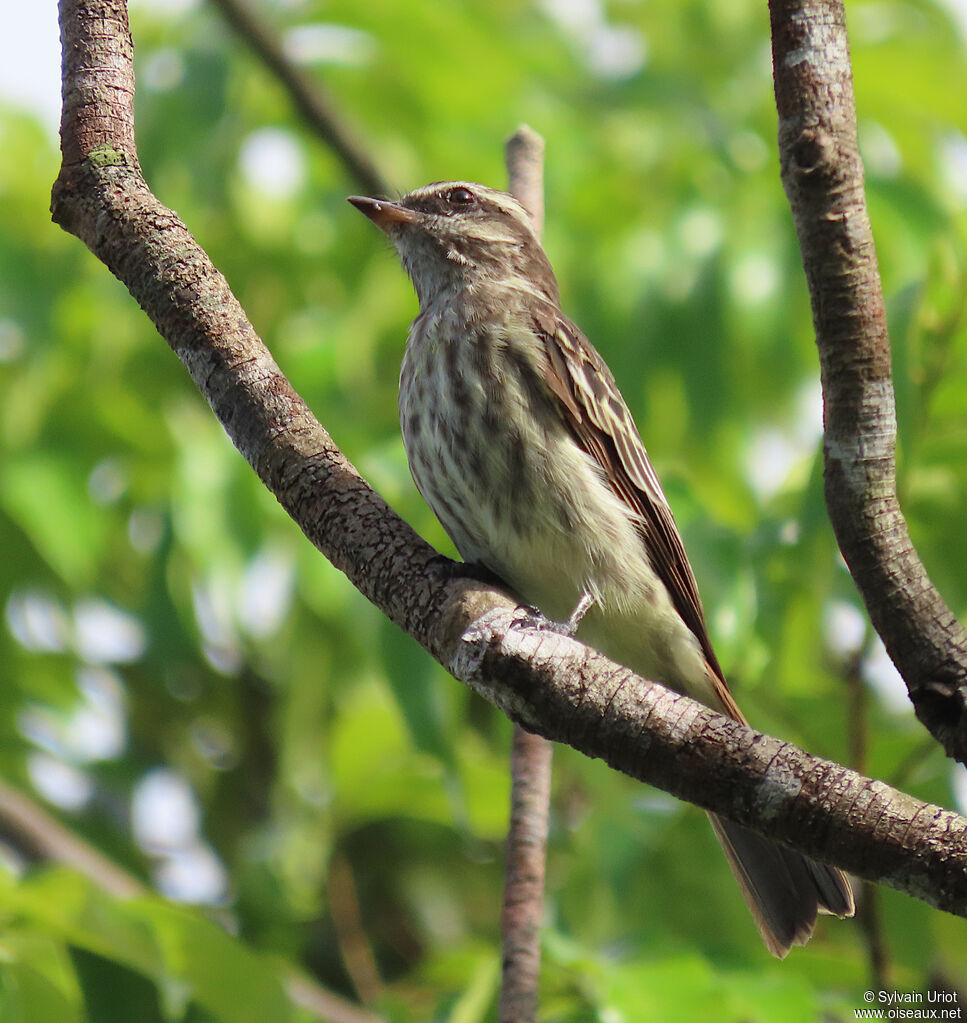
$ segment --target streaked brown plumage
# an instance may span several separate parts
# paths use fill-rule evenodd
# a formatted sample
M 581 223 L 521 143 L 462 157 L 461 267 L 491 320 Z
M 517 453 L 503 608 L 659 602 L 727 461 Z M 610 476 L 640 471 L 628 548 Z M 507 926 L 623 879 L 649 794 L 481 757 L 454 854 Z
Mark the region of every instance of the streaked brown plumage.
M 552 619 L 565 619 L 585 595 L 594 601 L 580 625 L 579 636 L 647 678 L 663 682 L 740 721 L 745 721 L 728 689 L 709 638 L 697 585 L 670 509 L 628 409 L 604 360 L 560 309 L 556 279 L 524 210 L 511 196 L 470 182 L 449 182 L 418 189 L 396 203 L 362 197 L 350 199 L 392 239 L 419 295 L 420 311 L 410 332 L 400 378 L 400 418 L 413 478 L 467 562 L 482 564 Z M 818 910 L 844 916 L 853 914 L 852 893 L 844 875 L 713 815 L 711 821 L 769 950 L 778 956 L 809 939 Z

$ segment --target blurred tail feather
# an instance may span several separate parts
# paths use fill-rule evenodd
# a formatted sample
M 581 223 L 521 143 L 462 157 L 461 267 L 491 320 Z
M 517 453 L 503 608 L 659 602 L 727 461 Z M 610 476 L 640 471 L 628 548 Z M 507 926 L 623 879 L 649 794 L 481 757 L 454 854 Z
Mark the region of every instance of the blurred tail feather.
M 769 951 L 778 958 L 785 957 L 792 945 L 804 945 L 812 935 L 818 911 L 844 917 L 852 916 L 854 911 L 853 894 L 848 880 L 840 870 L 814 861 L 731 821 L 709 814 L 709 818 Z

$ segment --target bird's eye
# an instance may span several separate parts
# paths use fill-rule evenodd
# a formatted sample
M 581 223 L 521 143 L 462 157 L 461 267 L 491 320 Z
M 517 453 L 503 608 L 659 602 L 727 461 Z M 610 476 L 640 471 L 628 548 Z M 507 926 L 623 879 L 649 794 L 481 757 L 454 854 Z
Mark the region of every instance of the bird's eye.
M 448 204 L 459 206 L 464 206 L 472 204 L 476 201 L 476 197 L 472 191 L 464 187 L 459 187 L 449 190 L 446 196 Z

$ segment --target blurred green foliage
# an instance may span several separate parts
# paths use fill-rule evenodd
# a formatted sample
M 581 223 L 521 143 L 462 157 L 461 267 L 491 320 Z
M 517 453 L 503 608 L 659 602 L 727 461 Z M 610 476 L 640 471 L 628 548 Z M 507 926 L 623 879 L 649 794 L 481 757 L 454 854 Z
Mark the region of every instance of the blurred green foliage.
M 0 868 L 0 1017 L 5 1021 L 244 1021 L 310 1018 L 283 998 L 283 979 L 293 965 L 397 1022 L 495 1020 L 502 840 L 508 806 L 508 722 L 445 675 L 309 547 L 241 460 L 137 305 L 80 244 L 51 225 L 46 208 L 58 161 L 53 139 L 26 112 L 0 108 L 0 590 L 7 622 L 0 630 L 0 775 L 51 804 L 67 826 L 167 896 L 204 903 L 196 910 L 151 896 L 120 904 L 69 870 L 28 868 L 14 838 Z M 819 454 L 820 401 L 807 295 L 778 171 L 765 5 L 747 0 L 399 3 L 307 0 L 257 8 L 304 56 L 400 192 L 439 178 L 503 183 L 502 140 L 523 120 L 547 139 L 547 244 L 568 310 L 611 363 L 669 491 L 697 571 L 722 661 L 753 723 L 819 754 L 849 760 L 848 682 L 858 664 L 867 744 L 861 768 L 927 799 L 964 809 L 964 782 L 912 718 L 872 641 L 824 515 Z M 293 115 L 285 95 L 208 6 L 136 7 L 138 143 L 146 177 L 160 199 L 177 210 L 222 270 L 289 377 L 372 484 L 434 544 L 452 550 L 410 482 L 396 426 L 396 378 L 414 297 L 391 252 L 343 198 L 357 186 Z M 780 964 L 766 956 L 702 815 L 562 748 L 556 751 L 541 1019 L 548 1021 L 850 1019 L 871 979 L 868 943 L 855 923 L 821 922 L 815 941 Z M 967 606 L 967 332 L 964 327 L 967 177 L 965 28 L 939 0 L 850 4 L 860 130 L 894 344 L 903 503 L 923 559 L 957 614 Z M 891 891 L 878 893 L 889 987 L 921 991 L 933 977 L 967 992 L 965 925 Z

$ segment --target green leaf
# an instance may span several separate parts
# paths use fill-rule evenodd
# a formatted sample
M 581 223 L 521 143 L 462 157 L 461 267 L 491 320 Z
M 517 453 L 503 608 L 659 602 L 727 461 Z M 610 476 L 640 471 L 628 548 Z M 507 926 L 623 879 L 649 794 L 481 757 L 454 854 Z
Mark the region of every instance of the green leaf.
M 83 1023 L 87 1020 L 82 992 L 68 953 L 62 943 L 46 935 L 28 931 L 11 931 L 0 936 L 0 1018 L 6 1023 Z
M 103 543 L 103 527 L 97 510 L 87 490 L 85 477 L 75 462 L 54 453 L 30 453 L 9 458 L 0 469 L 0 504 L 33 543 L 38 552 L 65 582 L 75 587 L 81 587 L 89 583 L 94 574 Z
M 97 889 L 86 879 L 63 870 L 49 870 L 17 885 L 8 878 L 1 896 L 6 904 L 35 925 L 44 925 L 62 939 L 143 973 L 157 984 L 174 1019 L 179 1016 L 187 1004 L 194 1002 L 208 1010 L 219 1023 L 259 1023 L 266 1020 L 288 1021 L 293 1015 L 278 969 L 196 911 L 168 904 L 157 898 L 114 899 Z

